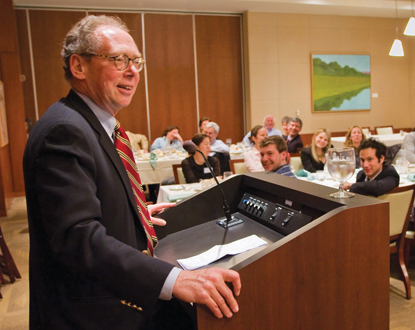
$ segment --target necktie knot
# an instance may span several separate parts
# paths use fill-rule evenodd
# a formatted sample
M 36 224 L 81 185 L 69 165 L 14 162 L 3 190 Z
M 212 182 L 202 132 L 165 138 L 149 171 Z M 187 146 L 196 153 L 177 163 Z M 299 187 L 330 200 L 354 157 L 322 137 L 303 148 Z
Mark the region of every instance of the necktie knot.
M 116 119 L 116 124 L 114 130 L 117 131 L 119 130 L 121 126 L 119 121 L 117 120 Z

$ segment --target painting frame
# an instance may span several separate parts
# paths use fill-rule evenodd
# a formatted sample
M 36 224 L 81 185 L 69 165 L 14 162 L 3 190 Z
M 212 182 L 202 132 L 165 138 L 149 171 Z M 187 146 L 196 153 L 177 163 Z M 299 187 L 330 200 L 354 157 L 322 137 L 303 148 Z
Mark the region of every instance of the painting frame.
M 3 147 L 9 143 L 8 136 L 7 120 L 5 103 L 4 86 L 3 82 L 1 80 L 0 82 L 0 147 Z
M 310 65 L 311 69 L 311 103 L 312 113 L 331 113 L 342 112 L 371 111 L 371 66 L 369 54 L 339 53 L 328 53 L 318 52 L 310 54 L 311 61 Z

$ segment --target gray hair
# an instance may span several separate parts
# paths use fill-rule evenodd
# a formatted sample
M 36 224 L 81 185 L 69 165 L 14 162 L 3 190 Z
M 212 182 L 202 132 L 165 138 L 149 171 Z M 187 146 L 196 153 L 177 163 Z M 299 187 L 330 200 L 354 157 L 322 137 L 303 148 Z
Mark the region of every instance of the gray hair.
M 271 115 L 266 115 L 263 120 L 263 123 L 265 123 L 265 122 L 267 118 L 267 117 L 271 117 L 275 123 L 275 117 Z
M 218 124 L 217 124 L 214 122 L 210 122 L 206 124 L 205 128 L 210 128 L 210 127 L 214 129 L 214 133 L 217 134 L 219 133 L 219 128 Z
M 89 15 L 76 23 L 67 34 L 64 40 L 61 52 L 61 56 L 64 62 L 63 68 L 65 73 L 65 79 L 69 80 L 73 77 L 70 68 L 70 59 L 73 54 L 86 55 L 93 53 L 98 52 L 102 44 L 102 40 L 95 35 L 95 31 L 98 27 L 106 25 L 118 28 L 128 33 L 129 31 L 124 22 L 119 17 L 113 16 L 107 16 L 103 15 L 99 16 Z
M 290 119 L 289 123 L 293 122 L 297 122 L 301 125 L 300 126 L 301 129 L 303 124 L 301 119 L 297 117 L 293 117 L 295 118 L 291 118 L 291 121 Z

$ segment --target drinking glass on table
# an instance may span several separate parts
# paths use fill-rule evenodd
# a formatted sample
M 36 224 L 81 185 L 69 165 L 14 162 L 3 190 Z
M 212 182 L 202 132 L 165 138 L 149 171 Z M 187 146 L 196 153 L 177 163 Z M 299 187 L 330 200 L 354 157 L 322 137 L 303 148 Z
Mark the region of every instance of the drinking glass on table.
M 224 180 L 230 177 L 230 175 L 231 177 L 233 173 L 230 171 L 225 171 L 223 174 L 223 178 Z
M 326 160 L 328 165 L 328 170 L 331 177 L 335 180 L 339 181 L 340 183 L 339 191 L 335 193 L 329 195 L 335 198 L 349 198 L 354 196 L 356 194 L 344 191 L 343 185 L 346 180 L 353 176 L 356 167 L 355 162 L 355 155 L 354 148 L 330 148 L 327 153 L 328 157 Z
M 316 178 L 321 184 L 325 179 L 326 174 L 324 170 L 320 170 L 316 171 Z

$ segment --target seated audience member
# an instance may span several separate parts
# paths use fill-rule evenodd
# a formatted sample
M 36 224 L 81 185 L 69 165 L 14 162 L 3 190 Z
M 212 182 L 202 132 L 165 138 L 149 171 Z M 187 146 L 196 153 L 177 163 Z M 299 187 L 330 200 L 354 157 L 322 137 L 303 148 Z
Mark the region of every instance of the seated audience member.
M 406 150 L 406 157 L 409 162 L 413 164 L 415 164 L 415 129 L 414 131 L 407 134 L 406 135 L 403 140 L 402 146 L 403 147 L 401 148 Z
M 355 151 L 356 168 L 357 168 L 361 167 L 360 162 L 360 158 L 358 153 L 358 149 L 362 143 L 366 138 L 366 136 L 363 131 L 361 127 L 357 125 L 353 125 L 347 132 L 344 145 L 347 147 L 353 147 Z
M 126 133 L 130 141 L 130 143 L 134 151 L 144 150 L 144 152 L 148 153 L 148 144 L 149 146 L 148 140 L 146 136 L 142 134 L 138 134 L 130 132 L 131 131 L 126 131 Z
M 264 122 L 263 126 L 266 128 L 268 136 L 279 135 L 277 136 L 282 136 L 282 135 L 281 131 L 275 128 L 274 129 L 275 123 L 275 119 L 272 115 L 268 115 L 264 118 Z M 244 143 L 253 147 L 253 144 L 250 139 L 251 133 L 251 131 L 247 133 L 243 140 Z
M 263 139 L 260 143 L 260 150 L 261 162 L 263 166 L 265 171 L 269 173 L 275 173 L 291 177 L 296 177 L 292 172 L 288 163 L 287 162 L 287 158 L 288 154 L 287 150 L 287 146 L 283 138 L 279 136 L 270 136 Z
M 167 146 L 171 146 L 172 148 L 177 149 L 181 148 L 183 144 L 183 140 L 179 133 L 179 128 L 176 126 L 169 126 L 163 131 L 163 136 L 156 139 L 153 143 L 151 147 L 151 151 L 158 149 L 162 150 L 166 148 Z
M 257 125 L 251 130 L 251 134 L 250 139 L 254 143 L 254 147 L 245 153 L 244 160 L 246 167 L 249 172 L 256 172 L 265 171 L 261 163 L 260 149 L 259 145 L 262 140 L 267 137 L 267 131 L 265 127 L 261 125 Z
M 326 163 L 326 159 L 325 155 L 327 151 L 331 145 L 331 135 L 329 131 L 325 128 L 321 128 L 312 136 L 312 143 L 311 147 L 306 148 L 301 151 L 301 161 L 304 169 L 314 174 L 317 170 L 323 170 Z
M 207 179 L 212 178 L 211 172 L 205 162 L 203 156 L 199 152 L 195 152 L 181 162 L 183 173 L 187 183 L 191 183 L 198 182 L 203 179 Z M 210 138 L 205 134 L 197 134 L 192 138 L 192 142 L 197 146 L 197 149 L 201 151 L 207 159 L 213 170 L 216 176 L 220 176 L 220 171 L 219 162 L 216 158 L 208 156 L 211 149 L 210 142 Z
M 210 139 L 211 149 L 211 154 L 210 152 L 211 157 L 214 153 L 220 152 L 218 153 L 229 153 L 230 149 L 228 145 L 227 145 L 222 141 L 218 139 L 217 138 L 217 137 L 219 133 L 219 125 L 214 122 L 211 122 L 207 123 L 204 129 L 204 134 L 208 135 Z
M 204 133 L 210 137 L 211 145 L 211 152 L 208 154 L 212 157 L 216 157 L 219 161 L 220 165 L 220 170 L 222 176 L 225 171 L 230 171 L 230 167 L 229 163 L 230 157 L 229 153 L 230 151 L 230 147 L 220 140 L 217 137 L 219 133 L 219 126 L 214 122 L 210 122 L 205 125 Z
M 352 184 L 346 181 L 344 184 L 344 190 L 348 189 L 352 192 L 364 195 L 370 195 L 376 197 L 383 195 L 399 185 L 399 175 L 393 166 L 384 164 L 386 153 L 386 146 L 382 143 L 375 139 L 369 138 L 363 142 L 359 149 L 359 153 L 361 164 L 363 169 L 357 174 L 356 183 Z
M 300 118 L 296 117 L 295 118 L 291 118 L 289 122 L 289 129 L 288 127 L 289 134 L 284 136 L 283 137 L 287 144 L 288 151 L 290 154 L 293 153 L 298 153 L 303 147 L 303 143 L 301 138 L 299 134 L 301 132 L 302 126 L 302 122 Z
M 287 136 L 289 133 L 289 123 L 291 119 L 292 118 L 288 116 L 284 116 L 281 120 L 281 121 L 283 132 L 284 133 L 283 136 Z
M 210 118 L 206 117 L 202 117 L 199 121 L 199 132 L 202 133 L 204 132 L 204 129 L 207 123 L 210 122 Z

